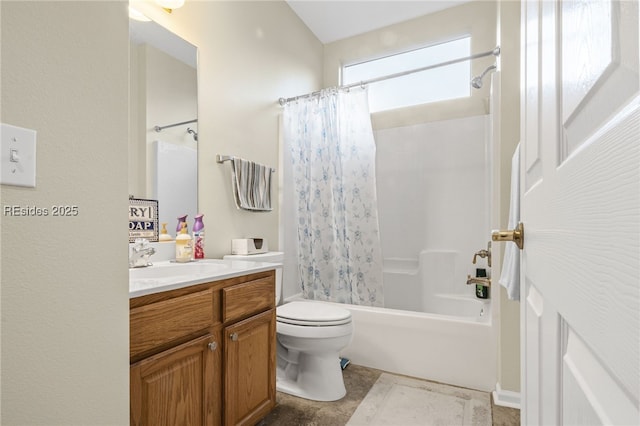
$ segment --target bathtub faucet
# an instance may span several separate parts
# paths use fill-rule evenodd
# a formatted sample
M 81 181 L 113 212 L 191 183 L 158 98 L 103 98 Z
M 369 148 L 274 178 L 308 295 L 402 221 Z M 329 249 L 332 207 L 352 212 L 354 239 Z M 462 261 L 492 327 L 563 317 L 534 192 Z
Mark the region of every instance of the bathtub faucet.
M 477 258 L 478 256 L 482 258 L 487 258 L 487 263 L 488 267 L 491 267 L 491 241 L 489 241 L 487 245 L 487 250 L 483 249 L 475 253 L 473 257 L 472 263 L 476 265 Z
M 490 287 L 491 285 L 491 280 L 490 278 L 482 277 L 472 277 L 468 275 L 466 283 L 468 285 L 481 285 L 486 287 Z

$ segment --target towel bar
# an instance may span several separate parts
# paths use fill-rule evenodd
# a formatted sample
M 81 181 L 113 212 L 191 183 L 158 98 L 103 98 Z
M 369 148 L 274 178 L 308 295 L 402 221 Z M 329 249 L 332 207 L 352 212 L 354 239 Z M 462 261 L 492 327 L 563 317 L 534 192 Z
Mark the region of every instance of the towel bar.
M 218 154 L 217 156 L 216 154 L 216 160 L 218 163 L 222 163 L 226 161 L 233 160 L 235 159 L 235 157 L 227 155 L 222 155 Z
M 237 158 L 235 156 L 227 155 L 223 155 L 217 154 L 216 157 L 216 162 L 219 163 L 223 163 L 227 161 L 234 160 Z M 273 168 L 271 168 L 272 172 L 276 173 L 275 172 L 277 171 Z

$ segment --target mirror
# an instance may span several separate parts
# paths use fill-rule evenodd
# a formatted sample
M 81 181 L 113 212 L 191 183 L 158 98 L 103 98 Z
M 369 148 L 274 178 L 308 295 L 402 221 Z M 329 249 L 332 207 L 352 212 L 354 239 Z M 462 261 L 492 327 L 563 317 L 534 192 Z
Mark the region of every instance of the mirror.
M 130 19 L 130 124 L 129 147 L 129 195 L 137 198 L 158 200 L 159 223 L 167 222 L 167 231 L 174 236 L 178 216 L 187 215 L 189 225 L 197 213 L 197 48 L 155 22 Z

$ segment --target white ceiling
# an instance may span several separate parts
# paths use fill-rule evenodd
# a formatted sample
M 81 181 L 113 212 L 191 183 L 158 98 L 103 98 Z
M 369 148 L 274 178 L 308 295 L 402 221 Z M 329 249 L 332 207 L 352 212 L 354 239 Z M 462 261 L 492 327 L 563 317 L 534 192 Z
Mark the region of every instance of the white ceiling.
M 323 44 L 343 39 L 438 11 L 465 3 L 472 0 L 416 0 L 402 1 L 384 0 L 372 1 L 350 0 L 337 1 L 333 0 L 286 0 L 292 9 Z

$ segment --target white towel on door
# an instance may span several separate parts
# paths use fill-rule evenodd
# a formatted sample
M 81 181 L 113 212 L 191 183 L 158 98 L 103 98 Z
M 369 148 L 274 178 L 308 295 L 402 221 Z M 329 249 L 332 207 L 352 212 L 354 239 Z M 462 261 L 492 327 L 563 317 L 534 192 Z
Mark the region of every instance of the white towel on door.
M 235 201 L 238 208 L 246 210 L 257 211 L 271 211 L 271 182 L 272 168 L 240 158 L 234 158 L 232 161 L 232 182 Z
M 507 292 L 508 298 L 512 300 L 520 300 L 520 250 L 515 243 L 506 243 L 505 252 L 499 283 L 506 288 Z M 518 144 L 512 158 L 510 205 L 508 229 L 515 229 L 520 221 L 520 144 Z

